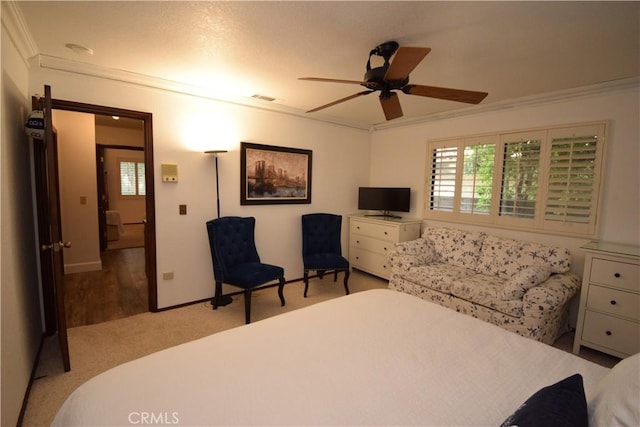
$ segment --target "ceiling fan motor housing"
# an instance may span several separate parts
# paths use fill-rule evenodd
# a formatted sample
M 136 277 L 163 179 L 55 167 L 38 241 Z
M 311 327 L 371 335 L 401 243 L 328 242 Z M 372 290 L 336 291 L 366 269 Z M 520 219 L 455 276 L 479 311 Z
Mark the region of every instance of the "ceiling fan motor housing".
M 397 80 L 385 80 L 384 77 L 388 69 L 389 65 L 388 63 L 382 66 L 370 69 L 365 74 L 364 79 L 365 83 L 361 84 L 371 90 L 380 90 L 385 89 L 392 90 L 399 89 L 406 85 L 409 81 L 409 77 Z

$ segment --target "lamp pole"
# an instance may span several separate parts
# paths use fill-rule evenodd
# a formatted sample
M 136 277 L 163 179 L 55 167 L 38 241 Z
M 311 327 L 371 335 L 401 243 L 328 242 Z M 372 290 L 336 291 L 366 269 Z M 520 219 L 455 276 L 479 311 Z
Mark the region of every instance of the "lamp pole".
M 220 208 L 219 187 L 218 164 L 218 154 L 225 153 L 228 151 L 226 150 L 209 150 L 204 152 L 207 154 L 214 154 L 215 156 L 215 165 L 216 187 L 216 192 L 217 212 L 217 218 L 220 218 Z

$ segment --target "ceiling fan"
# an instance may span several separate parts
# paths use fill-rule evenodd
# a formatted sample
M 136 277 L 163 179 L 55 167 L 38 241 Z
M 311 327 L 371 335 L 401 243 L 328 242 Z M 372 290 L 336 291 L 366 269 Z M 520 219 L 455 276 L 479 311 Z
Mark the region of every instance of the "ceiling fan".
M 430 48 L 420 47 L 400 47 L 396 41 L 388 41 L 372 49 L 369 56 L 363 81 L 321 78 L 317 77 L 303 77 L 298 80 L 355 84 L 363 85 L 368 89 L 307 111 L 307 113 L 315 112 L 364 95 L 380 91 L 379 99 L 387 121 L 404 116 L 402 110 L 398 96 L 395 90 L 399 90 L 406 94 L 429 97 L 474 104 L 480 103 L 488 94 L 485 92 L 481 92 L 413 84 L 409 84 L 409 75 L 431 50 Z M 371 59 L 373 55 L 384 57 L 384 63 L 381 67 L 371 68 Z M 395 54 L 393 61 L 388 61 Z

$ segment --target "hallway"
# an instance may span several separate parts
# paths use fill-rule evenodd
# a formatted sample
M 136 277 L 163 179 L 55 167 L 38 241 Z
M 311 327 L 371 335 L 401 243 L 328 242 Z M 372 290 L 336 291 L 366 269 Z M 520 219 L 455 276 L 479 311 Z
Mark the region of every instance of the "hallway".
M 65 287 L 65 307 L 67 323 L 67 328 L 84 325 L 94 324 L 126 317 L 148 311 L 148 286 L 145 271 L 144 247 L 102 251 L 102 270 L 65 275 L 64 281 Z

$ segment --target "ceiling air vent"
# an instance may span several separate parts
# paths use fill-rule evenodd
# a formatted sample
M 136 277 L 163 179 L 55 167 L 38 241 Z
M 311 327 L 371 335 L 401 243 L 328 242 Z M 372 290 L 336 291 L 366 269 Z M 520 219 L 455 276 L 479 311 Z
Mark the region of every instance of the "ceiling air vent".
M 252 95 L 252 98 L 261 100 L 269 102 L 272 102 L 276 100 L 277 99 L 269 96 L 257 94 L 253 94 L 255 95 Z

